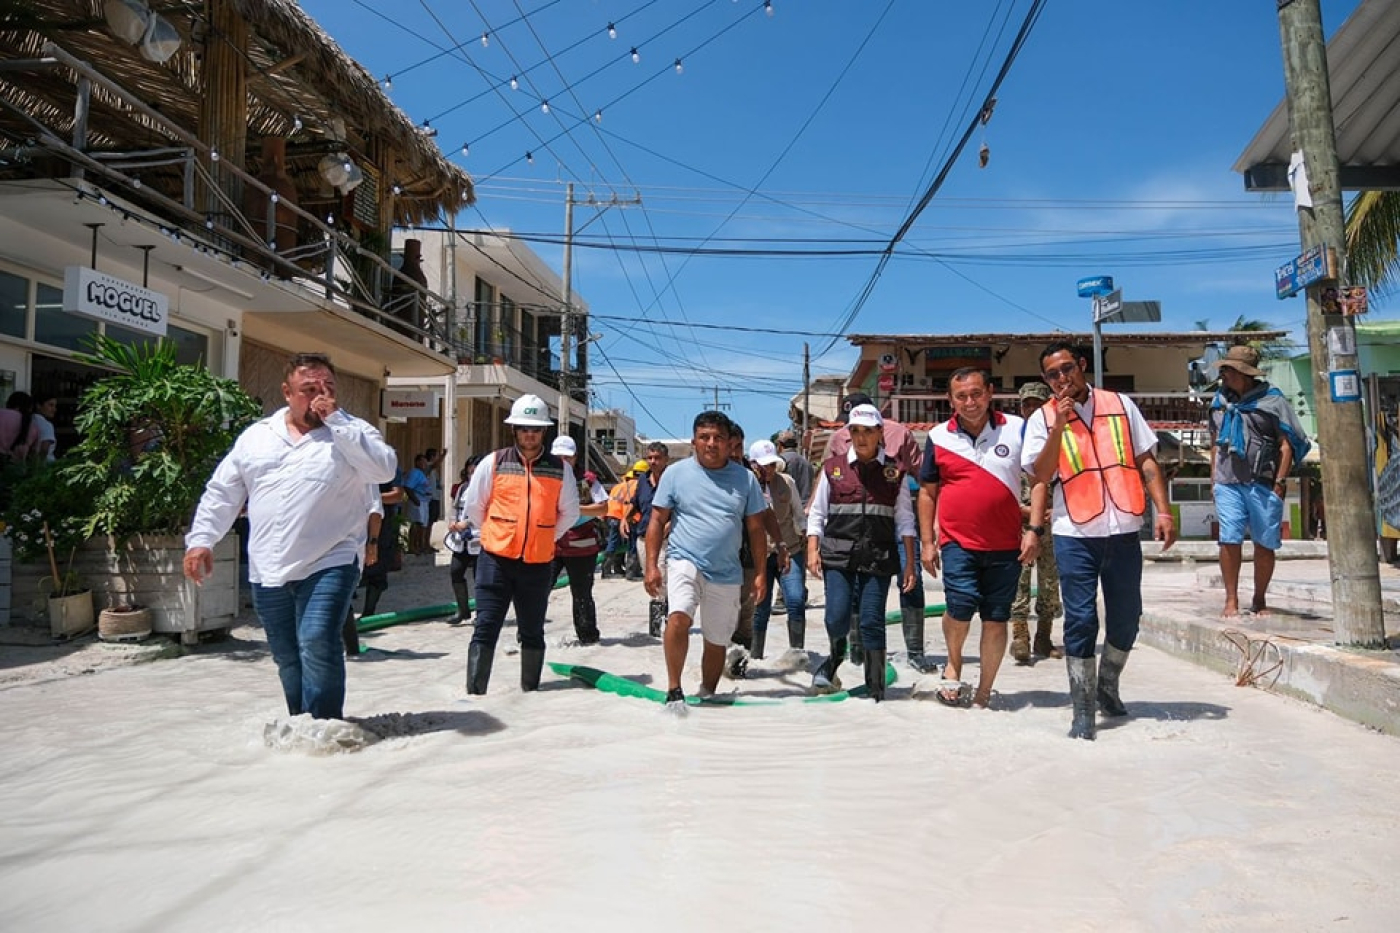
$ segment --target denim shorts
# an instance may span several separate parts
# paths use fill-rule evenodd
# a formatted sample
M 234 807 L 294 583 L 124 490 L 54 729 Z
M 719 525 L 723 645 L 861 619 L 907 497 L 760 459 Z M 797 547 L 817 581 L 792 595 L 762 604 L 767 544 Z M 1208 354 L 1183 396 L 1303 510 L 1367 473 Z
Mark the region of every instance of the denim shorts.
M 980 551 L 967 550 L 950 541 L 941 548 L 941 561 L 947 614 L 954 620 L 969 621 L 977 613 L 983 621 L 1002 622 L 1009 620 L 1020 577 L 1019 550 Z
M 1278 550 L 1282 540 L 1283 501 L 1270 486 L 1260 483 L 1246 484 L 1215 484 L 1213 491 L 1219 528 L 1218 543 L 1230 545 L 1241 544 L 1247 527 L 1250 539 L 1257 545 L 1270 550 Z

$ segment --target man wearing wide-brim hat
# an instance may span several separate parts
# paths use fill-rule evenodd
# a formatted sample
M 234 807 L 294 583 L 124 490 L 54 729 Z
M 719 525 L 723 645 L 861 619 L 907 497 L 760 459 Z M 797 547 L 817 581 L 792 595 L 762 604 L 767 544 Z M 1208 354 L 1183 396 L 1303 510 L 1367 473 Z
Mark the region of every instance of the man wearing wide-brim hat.
M 1250 610 L 1257 615 L 1267 615 L 1266 593 L 1275 568 L 1275 553 L 1281 544 L 1286 480 L 1294 465 L 1303 459 L 1311 446 L 1293 410 L 1281 392 L 1269 384 L 1259 366 L 1260 354 L 1253 346 L 1231 346 L 1224 357 L 1212 365 L 1219 375 L 1220 387 L 1210 405 L 1211 477 L 1219 531 L 1218 537 L 1225 602 L 1221 618 L 1239 618 L 1238 583 L 1242 560 L 1242 544 L 1246 530 L 1254 544 L 1254 590 Z

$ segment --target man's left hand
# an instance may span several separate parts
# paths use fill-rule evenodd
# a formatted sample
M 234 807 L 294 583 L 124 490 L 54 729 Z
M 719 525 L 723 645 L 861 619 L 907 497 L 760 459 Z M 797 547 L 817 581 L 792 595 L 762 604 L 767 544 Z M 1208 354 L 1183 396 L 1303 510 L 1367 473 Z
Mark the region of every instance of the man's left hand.
M 1041 539 L 1034 531 L 1026 530 L 1022 533 L 1022 538 L 1019 561 L 1023 565 L 1030 565 L 1035 563 L 1039 555 L 1042 544 Z

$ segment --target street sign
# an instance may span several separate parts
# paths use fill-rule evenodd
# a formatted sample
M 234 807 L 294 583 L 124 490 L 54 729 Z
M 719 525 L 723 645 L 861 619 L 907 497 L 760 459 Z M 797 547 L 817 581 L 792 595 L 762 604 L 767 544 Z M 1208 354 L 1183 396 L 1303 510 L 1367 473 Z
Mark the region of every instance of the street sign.
M 1161 321 L 1161 303 L 1157 301 L 1124 302 L 1119 313 L 1115 316 L 1114 321 L 1124 323 L 1155 323 Z
M 1101 323 L 1112 317 L 1123 308 L 1121 289 L 1106 295 L 1094 297 L 1093 302 L 1093 319 L 1095 323 Z
M 1276 269 L 1276 294 L 1279 299 L 1290 297 L 1308 286 L 1320 281 L 1336 278 L 1336 266 L 1335 251 L 1322 244 L 1312 248 Z
M 1082 278 L 1078 280 L 1077 285 L 1078 296 L 1082 298 L 1106 295 L 1114 290 L 1114 285 L 1112 277 L 1107 275 Z

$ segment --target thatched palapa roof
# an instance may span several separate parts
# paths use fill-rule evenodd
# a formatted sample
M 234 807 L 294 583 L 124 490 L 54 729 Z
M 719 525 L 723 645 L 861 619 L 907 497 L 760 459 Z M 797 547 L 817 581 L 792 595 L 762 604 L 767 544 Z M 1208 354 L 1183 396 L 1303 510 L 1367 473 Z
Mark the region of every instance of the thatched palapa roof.
M 361 164 L 382 169 L 385 190 L 397 183 L 402 192 L 393 200 L 393 222 L 401 225 L 429 223 L 474 201 L 471 177 L 447 160 L 435 142 L 387 97 L 373 76 L 351 57 L 292 0 L 213 0 L 247 21 L 249 33 L 245 56 L 247 64 L 247 170 L 257 172 L 258 139 L 269 135 L 288 138 L 289 165 L 299 187 L 311 192 L 321 185 L 314 175 L 315 162 L 325 153 L 333 117 L 345 120 L 349 150 Z M 152 0 L 149 5 L 181 33 L 181 49 L 164 64 L 151 63 L 110 31 L 103 14 L 103 0 L 22 0 L 0 12 L 0 60 L 39 59 L 49 40 L 90 65 L 188 131 L 198 132 L 202 98 L 209 90 L 204 71 L 204 43 L 230 42 L 205 19 L 205 4 Z M 76 82 L 67 68 L 0 72 L 0 95 L 65 139 L 72 134 Z M 95 92 L 89 122 L 89 145 L 96 148 L 135 149 L 168 144 L 132 113 L 104 94 Z M 14 114 L 0 110 L 0 148 L 17 145 L 33 135 L 33 128 Z M 14 177 L 14 165 L 0 165 L 0 174 Z

